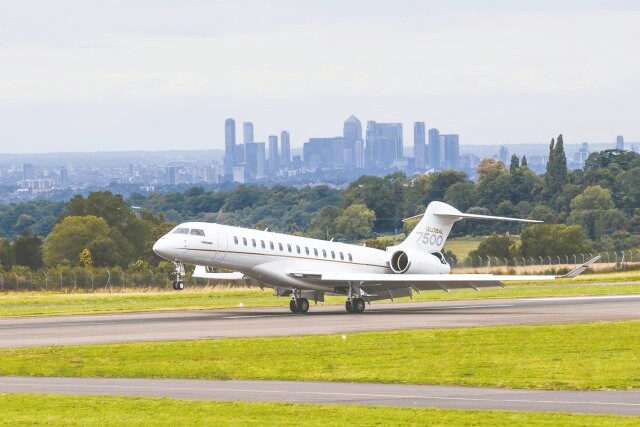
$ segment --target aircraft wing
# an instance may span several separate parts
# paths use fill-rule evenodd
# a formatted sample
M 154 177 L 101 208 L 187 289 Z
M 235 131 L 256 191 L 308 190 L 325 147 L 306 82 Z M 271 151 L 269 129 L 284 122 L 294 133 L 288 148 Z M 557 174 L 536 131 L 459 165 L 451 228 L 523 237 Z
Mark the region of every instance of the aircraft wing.
M 574 278 L 596 262 L 601 256 L 597 256 L 562 276 L 544 275 L 503 275 L 481 274 L 374 274 L 352 273 L 325 273 L 305 271 L 289 272 L 291 276 L 328 283 L 341 284 L 354 283 L 369 291 L 404 288 L 410 287 L 419 290 L 445 290 L 465 288 L 477 289 L 487 287 L 504 286 L 503 282 L 516 281 L 549 281 L 561 278 Z
M 214 280 L 227 281 L 243 280 L 244 274 L 240 272 L 222 273 L 213 273 L 207 271 L 206 267 L 202 266 L 196 266 L 192 277 L 202 278 Z

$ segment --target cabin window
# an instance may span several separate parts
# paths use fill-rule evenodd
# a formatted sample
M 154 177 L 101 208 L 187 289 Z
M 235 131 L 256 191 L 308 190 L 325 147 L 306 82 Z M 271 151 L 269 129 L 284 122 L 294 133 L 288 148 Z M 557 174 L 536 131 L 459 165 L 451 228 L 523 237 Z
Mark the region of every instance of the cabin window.
M 315 258 L 316 257 L 318 257 L 318 252 L 317 248 L 314 248 L 313 250 Z
M 236 237 L 235 235 L 233 238 L 234 242 L 234 244 L 238 245 L 239 244 L 238 239 L 237 235 Z
M 191 229 L 190 232 L 191 235 L 204 236 L 205 236 L 205 234 L 203 230 L 199 229 Z
M 261 248 L 265 249 L 266 248 L 264 240 L 261 240 Z
M 268 243 L 270 244 L 270 248 L 271 250 L 275 250 L 275 247 L 273 242 L 271 241 Z
M 348 258 L 351 263 L 353 261 L 352 254 L 350 253 L 348 253 Z
M 331 251 L 331 258 L 334 259 L 335 259 L 335 252 L 333 251 Z
M 245 237 L 242 238 L 244 246 L 247 246 L 248 245 L 247 240 Z
M 296 245 L 296 250 L 298 254 L 301 254 L 301 251 L 300 246 Z
M 292 248 L 290 244 L 287 244 L 287 249 L 290 254 L 292 252 Z
M 278 243 L 279 249 L 281 251 L 285 250 L 283 248 L 283 247 L 282 243 Z
M 325 249 L 323 249 L 322 252 L 324 258 L 327 258 L 327 253 Z
M 305 253 L 308 257 L 310 254 L 310 252 L 308 247 L 305 247 Z
M 189 234 L 189 229 L 187 228 L 178 228 L 173 231 L 174 234 Z
M 340 260 L 344 260 L 344 256 L 342 252 L 339 253 L 340 259 Z
M 252 239 L 252 245 L 253 247 L 257 247 L 256 240 L 254 239 Z

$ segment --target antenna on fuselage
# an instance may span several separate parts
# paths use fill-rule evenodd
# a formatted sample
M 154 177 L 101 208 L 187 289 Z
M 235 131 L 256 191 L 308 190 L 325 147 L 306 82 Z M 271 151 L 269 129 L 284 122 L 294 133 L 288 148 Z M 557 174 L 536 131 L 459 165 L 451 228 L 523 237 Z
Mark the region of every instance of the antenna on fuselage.
M 333 242 L 334 240 L 334 238 L 331 238 L 330 242 Z
M 267 232 L 269 231 L 269 227 L 267 227 L 267 229 L 266 227 L 264 231 Z

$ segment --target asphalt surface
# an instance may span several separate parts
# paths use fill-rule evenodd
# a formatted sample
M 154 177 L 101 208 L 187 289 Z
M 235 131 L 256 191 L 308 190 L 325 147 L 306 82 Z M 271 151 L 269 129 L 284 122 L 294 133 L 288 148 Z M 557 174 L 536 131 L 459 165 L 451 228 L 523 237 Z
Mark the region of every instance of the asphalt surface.
M 170 398 L 196 400 L 270 402 L 314 403 L 364 405 L 379 405 L 468 409 L 520 410 L 627 415 L 640 415 L 640 391 L 551 391 L 439 386 L 305 382 L 273 381 L 219 381 L 197 380 L 145 379 L 46 378 L 27 377 L 0 377 L 0 392 L 45 393 L 80 395 L 115 395 Z
M 537 324 L 640 319 L 640 295 L 608 296 L 478 300 L 466 301 L 378 304 L 371 305 L 364 314 L 346 314 L 341 306 L 312 306 L 308 314 L 292 315 L 286 307 L 251 309 L 228 309 L 99 315 L 86 315 L 43 317 L 25 317 L 0 319 L 0 348 L 57 345 L 89 344 L 121 342 L 176 340 L 234 337 L 279 336 L 343 333 L 363 331 L 527 324 Z

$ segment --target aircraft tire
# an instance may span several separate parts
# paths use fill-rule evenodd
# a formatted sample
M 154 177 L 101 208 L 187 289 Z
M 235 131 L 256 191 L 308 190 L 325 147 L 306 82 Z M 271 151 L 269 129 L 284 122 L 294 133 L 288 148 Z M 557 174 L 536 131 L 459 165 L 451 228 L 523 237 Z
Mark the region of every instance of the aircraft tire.
M 356 298 L 352 303 L 354 313 L 363 313 L 365 310 L 366 305 L 364 300 L 361 298 Z
M 179 290 L 180 291 L 184 289 L 184 282 L 182 281 L 178 281 L 176 284 L 176 290 Z
M 347 312 L 347 313 L 351 314 L 355 312 L 354 309 L 353 303 L 351 301 L 347 301 L 345 304 L 345 308 Z
M 298 303 L 298 311 L 301 313 L 307 313 L 310 307 L 308 299 L 304 298 L 301 298 Z
M 291 312 L 294 313 L 298 313 L 298 305 L 297 305 L 295 300 L 292 299 L 290 302 L 289 307 Z

